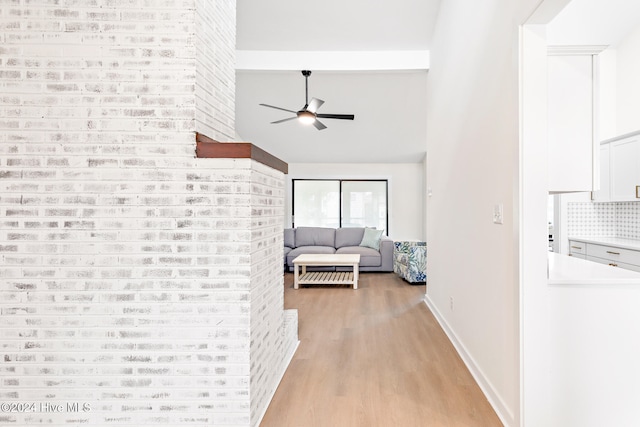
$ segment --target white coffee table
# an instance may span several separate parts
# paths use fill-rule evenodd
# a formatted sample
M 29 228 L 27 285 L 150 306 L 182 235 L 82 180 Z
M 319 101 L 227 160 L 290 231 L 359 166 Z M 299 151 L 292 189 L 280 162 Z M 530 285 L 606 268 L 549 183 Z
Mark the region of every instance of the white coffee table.
M 294 289 L 298 289 L 300 284 L 353 284 L 353 289 L 357 289 L 358 285 L 360 254 L 301 254 L 293 260 L 294 268 Z M 354 271 L 336 272 L 306 272 L 307 266 L 352 266 Z M 299 268 L 303 270 L 299 274 Z

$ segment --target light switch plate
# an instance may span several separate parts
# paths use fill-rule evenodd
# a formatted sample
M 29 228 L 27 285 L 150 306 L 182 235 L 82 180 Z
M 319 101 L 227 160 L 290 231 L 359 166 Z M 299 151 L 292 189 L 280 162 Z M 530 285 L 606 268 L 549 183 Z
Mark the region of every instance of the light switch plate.
M 494 205 L 493 219 L 493 223 L 496 224 L 503 224 L 503 205 L 504 204 L 500 203 Z

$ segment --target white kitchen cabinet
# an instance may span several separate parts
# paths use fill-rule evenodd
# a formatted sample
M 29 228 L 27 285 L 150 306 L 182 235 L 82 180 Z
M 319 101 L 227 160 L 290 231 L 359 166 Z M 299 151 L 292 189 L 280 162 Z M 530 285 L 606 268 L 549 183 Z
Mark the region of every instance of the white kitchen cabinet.
M 640 132 L 635 132 L 606 141 L 610 147 L 609 173 L 610 179 L 610 201 L 636 201 L 640 200 L 638 191 L 640 184 Z
M 549 193 L 556 193 L 597 190 L 597 184 L 594 186 L 594 166 L 598 164 L 599 147 L 594 144 L 594 117 L 595 69 L 597 56 L 592 54 L 560 54 L 556 52 L 549 55 L 547 64 L 548 70 L 548 133 Z
M 569 255 L 575 257 L 583 259 L 586 259 L 586 243 L 577 241 L 570 240 L 572 241 L 569 241 Z
M 612 260 L 595 257 L 591 256 L 586 256 L 586 260 L 615 267 L 617 267 L 638 272 L 640 272 L 640 266 L 638 265 L 629 264 L 620 262 L 616 262 Z
M 603 238 L 599 241 L 598 238 L 592 238 L 587 241 L 577 240 L 569 240 L 570 255 L 579 258 L 612 266 L 640 272 L 640 242 L 629 239 Z

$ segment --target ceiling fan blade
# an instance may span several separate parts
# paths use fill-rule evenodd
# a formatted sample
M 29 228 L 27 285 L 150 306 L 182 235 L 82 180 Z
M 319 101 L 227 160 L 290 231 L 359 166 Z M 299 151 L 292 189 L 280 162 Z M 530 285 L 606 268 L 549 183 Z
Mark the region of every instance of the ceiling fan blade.
M 318 114 L 316 116 L 319 118 L 342 119 L 347 120 L 354 120 L 354 115 L 352 114 Z
M 322 130 L 326 128 L 327 127 L 316 119 L 313 123 L 313 124 L 318 130 Z
M 280 110 L 293 113 L 294 113 L 295 115 L 296 111 L 294 111 L 286 109 L 279 107 L 274 106 L 266 104 L 260 104 L 258 105 L 263 106 Z
M 296 119 L 298 117 L 290 117 L 292 118 L 288 118 L 272 122 L 270 123 L 272 124 L 276 124 L 292 120 Z
M 314 113 L 316 113 L 318 108 L 324 103 L 324 101 L 313 97 L 306 110 Z

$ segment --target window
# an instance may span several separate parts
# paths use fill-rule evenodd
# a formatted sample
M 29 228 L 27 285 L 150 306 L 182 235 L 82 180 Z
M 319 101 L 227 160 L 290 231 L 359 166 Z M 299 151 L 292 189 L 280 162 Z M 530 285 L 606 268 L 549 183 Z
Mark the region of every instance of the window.
M 311 180 L 296 179 L 292 180 L 293 194 L 292 202 L 293 210 L 293 226 L 350 227 L 373 227 L 384 230 L 388 235 L 388 185 L 387 180 Z
M 307 226 L 340 227 L 340 186 L 339 181 L 309 180 L 293 180 L 293 220 L 294 226 Z

